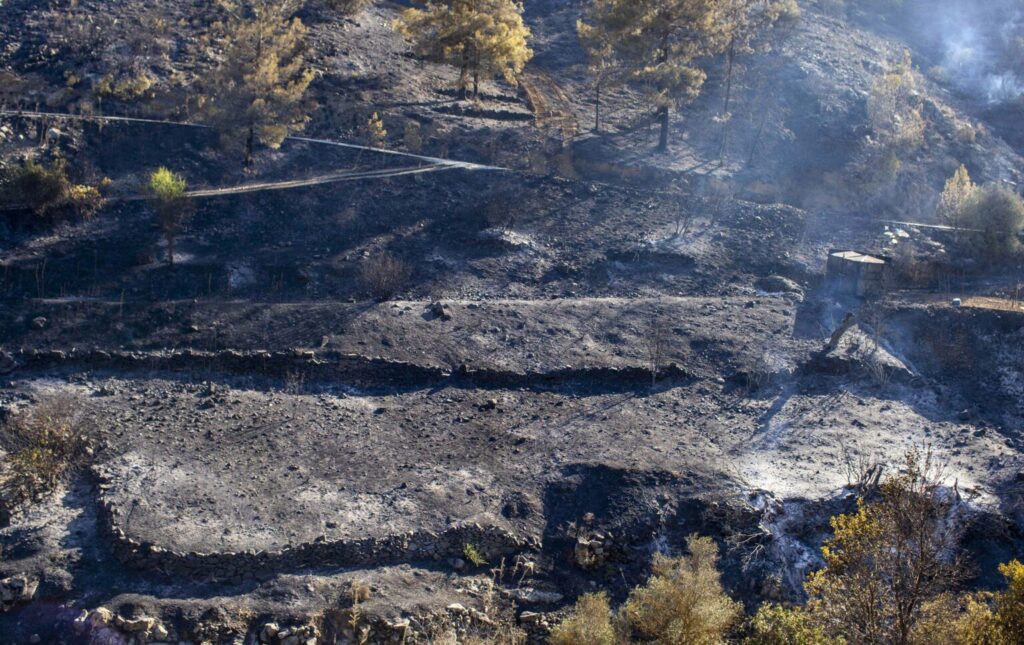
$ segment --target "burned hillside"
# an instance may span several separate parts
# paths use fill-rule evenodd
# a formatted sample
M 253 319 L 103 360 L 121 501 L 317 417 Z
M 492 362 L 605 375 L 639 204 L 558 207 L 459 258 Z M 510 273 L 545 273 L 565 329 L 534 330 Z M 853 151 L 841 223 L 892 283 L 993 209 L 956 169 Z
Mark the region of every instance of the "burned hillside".
M 994 643 L 1017 643 L 1009 625 L 1024 547 L 1024 176 L 1024 16 L 1014 2 L 847 0 L 556 0 L 439 2 L 251 0 L 232 2 L 6 0 L 0 14 L 0 642 L 23 643 L 697 642 L 687 629 L 711 629 L 711 642 L 926 643 L 940 624 L 958 644 L 983 623 Z M 898 621 L 883 602 L 871 620 L 839 606 L 847 582 L 832 556 L 862 546 L 861 562 L 880 560 L 888 542 L 854 541 L 844 517 L 931 549 L 927 582 Z M 702 585 L 661 604 L 667 615 L 650 617 L 640 601 L 689 578 L 664 572 L 692 571 Z M 859 573 L 890 594 L 904 593 L 881 564 Z M 447 40 L 457 7 L 476 22 Z M 905 617 L 924 641 L 894 637 Z M 664 50 L 649 37 L 668 25 Z

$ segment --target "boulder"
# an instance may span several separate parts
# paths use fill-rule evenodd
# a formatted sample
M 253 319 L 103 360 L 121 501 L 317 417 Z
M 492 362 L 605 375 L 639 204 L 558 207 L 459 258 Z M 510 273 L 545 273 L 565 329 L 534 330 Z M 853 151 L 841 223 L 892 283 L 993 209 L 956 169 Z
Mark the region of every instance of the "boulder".
M 5 612 L 19 605 L 27 603 L 33 599 L 38 588 L 38 581 L 31 579 L 24 575 L 18 575 L 0 580 L 0 612 Z
M 772 275 L 773 276 L 762 277 L 755 283 L 755 287 L 763 292 L 770 293 L 793 294 L 803 298 L 804 292 L 801 286 L 793 280 L 782 276 Z

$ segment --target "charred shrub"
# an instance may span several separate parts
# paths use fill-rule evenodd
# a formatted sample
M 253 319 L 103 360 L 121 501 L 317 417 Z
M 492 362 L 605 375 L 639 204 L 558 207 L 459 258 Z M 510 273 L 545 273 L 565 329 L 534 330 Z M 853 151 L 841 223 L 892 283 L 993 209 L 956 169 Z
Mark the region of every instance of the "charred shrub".
M 3 421 L 1 439 L 5 455 L 0 462 L 0 525 L 8 524 L 12 514 L 24 506 L 43 499 L 71 474 L 85 463 L 91 451 L 89 444 L 92 433 L 90 424 L 82 417 L 78 404 L 72 398 L 57 397 L 44 400 L 29 410 L 12 414 Z
M 322 4 L 329 8 L 340 12 L 346 15 L 352 15 L 366 8 L 372 4 L 372 0 L 323 0 Z
M 380 302 L 386 301 L 392 298 L 407 282 L 410 272 L 408 265 L 402 260 L 386 253 L 367 258 L 360 267 L 359 282 L 364 292 L 370 297 Z

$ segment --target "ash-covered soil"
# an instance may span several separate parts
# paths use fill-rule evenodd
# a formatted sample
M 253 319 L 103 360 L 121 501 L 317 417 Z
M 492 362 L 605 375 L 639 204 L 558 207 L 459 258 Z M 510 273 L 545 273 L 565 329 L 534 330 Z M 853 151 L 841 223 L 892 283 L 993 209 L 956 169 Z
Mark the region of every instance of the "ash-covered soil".
M 58 492 L 0 527 L 0 580 L 20 576 L 37 585 L 32 598 L 0 616 L 0 632 L 15 642 L 73 642 L 80 611 L 106 606 L 123 616 L 158 616 L 173 639 L 232 643 L 271 621 L 318 624 L 326 638 L 347 638 L 334 613 L 351 605 L 353 581 L 370 586 L 362 610 L 389 634 L 436 614 L 472 623 L 489 602 L 490 567 L 505 563 L 496 594 L 514 602 L 534 638 L 581 593 L 606 588 L 618 599 L 646 577 L 652 552 L 680 552 L 689 533 L 712 535 L 720 545 L 728 591 L 747 602 L 800 599 L 803 574 L 817 566 L 830 515 L 853 508 L 855 484 L 871 465 L 893 471 L 909 448 L 931 446 L 952 490 L 972 512 L 968 545 L 976 565 L 970 586 L 992 586 L 997 564 L 1021 553 L 1023 514 L 1024 314 L 1019 307 L 951 306 L 957 295 L 1004 300 L 1020 269 L 962 279 L 960 287 L 896 285 L 882 304 L 839 295 L 824 280 L 826 256 L 835 247 L 894 253 L 893 238 L 931 244 L 930 230 L 879 222 L 880 217 L 929 214 L 942 183 L 960 162 L 980 181 L 1019 181 L 1022 161 L 1004 122 L 981 128 L 992 110 L 933 78 L 923 79 L 929 140 L 907 167 L 901 207 L 887 210 L 839 185 L 867 134 L 865 100 L 873 79 L 901 55 L 900 28 L 806 4 L 805 17 L 769 56 L 743 57 L 729 148 L 719 159 L 720 68 L 712 68 L 706 94 L 675 121 L 671 151 L 655 155 L 640 92 L 621 88 L 606 95 L 607 132 L 587 135 L 593 106 L 574 29 L 579 3 L 526 1 L 537 53 L 523 80 L 579 126 L 571 140 L 534 115 L 525 90 L 487 81 L 480 101 L 456 100 L 451 69 L 417 60 L 390 27 L 400 3 L 383 2 L 351 18 L 321 8 L 304 11 L 319 75 L 312 89 L 321 106 L 307 128 L 311 138 L 352 139 L 369 113 L 381 112 L 396 149 L 406 120 L 424 125 L 424 154 L 500 166 L 203 199 L 178 242 L 173 268 L 144 201 L 113 202 L 91 219 L 40 230 L 0 227 L 0 406 L 13 412 L 55 395 L 71 395 L 99 428 L 88 468 Z M 140 60 L 158 82 L 150 110 L 186 122 L 179 99 L 209 66 L 195 4 L 159 2 L 172 18 L 148 45 L 128 35 L 152 27 L 143 3 L 80 1 L 72 8 L 16 0 L 0 5 L 0 63 L 50 91 L 30 94 L 31 104 L 57 111 L 79 111 L 100 68 Z M 112 197 L 135 196 L 147 171 L 170 162 L 198 189 L 316 177 L 340 170 L 408 169 L 423 162 L 300 140 L 260 154 L 250 174 L 204 130 L 184 126 L 54 120 L 49 139 L 91 180 L 110 176 Z M 383 253 L 402 260 L 409 272 L 387 302 L 372 301 L 360 276 L 365 263 Z M 14 117 L 0 151 L 11 160 L 36 146 L 36 125 Z M 572 169 L 556 174 L 525 159 L 537 150 L 557 151 Z M 84 52 L 74 24 L 100 24 Z M 580 549 L 600 549 L 598 566 L 579 567 Z M 973 143 L 957 138 L 964 122 L 979 126 Z M 487 566 L 468 562 L 467 544 L 481 551 Z M 921 45 L 919 66 L 937 54 Z

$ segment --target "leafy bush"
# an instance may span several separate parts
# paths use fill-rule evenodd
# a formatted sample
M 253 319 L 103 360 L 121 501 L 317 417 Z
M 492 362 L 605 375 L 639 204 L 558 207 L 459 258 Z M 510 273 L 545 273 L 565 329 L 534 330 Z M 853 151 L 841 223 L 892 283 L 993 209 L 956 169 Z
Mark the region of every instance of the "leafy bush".
M 374 299 L 381 302 L 391 299 L 402 287 L 408 279 L 410 271 L 405 262 L 388 254 L 384 253 L 365 260 L 360 268 L 359 281 L 365 292 Z
M 903 473 L 889 477 L 881 486 L 879 501 L 870 504 L 860 501 L 857 512 L 832 518 L 833 536 L 821 549 L 827 567 L 812 574 L 804 585 L 810 598 L 808 608 L 814 621 L 827 635 L 860 643 L 910 643 L 923 627 L 941 624 L 942 604 L 934 602 L 955 583 L 960 572 L 958 560 L 947 555 L 956 552 L 959 536 L 956 523 L 947 520 L 953 506 L 939 479 L 939 469 L 929 453 L 910 452 L 906 457 Z
M 6 523 L 12 513 L 24 505 L 40 499 L 55 489 L 57 485 L 85 461 L 89 452 L 90 425 L 78 415 L 78 406 L 69 398 L 55 398 L 42 401 L 30 410 L 12 415 L 4 423 L 0 434 L 6 454 L 0 463 L 0 523 Z
M 5 171 L 3 180 L 0 184 L 0 192 L 5 203 L 16 206 L 23 206 L 30 210 L 35 217 L 35 223 L 51 223 L 70 213 L 82 217 L 90 217 L 102 206 L 102 197 L 98 189 L 90 186 L 75 184 L 69 179 L 65 160 L 57 159 L 48 167 L 33 160 Z
M 873 84 L 867 102 L 867 109 L 869 121 L 876 138 L 885 145 L 897 147 L 904 152 L 918 148 L 924 143 L 925 121 L 917 88 L 918 82 L 909 51 L 905 50 L 902 60 L 892 71 L 876 79 Z
M 137 74 L 129 74 L 117 79 L 114 74 L 108 73 L 95 83 L 93 90 L 96 95 L 101 98 L 109 97 L 122 101 L 132 101 L 143 97 L 152 89 L 156 81 L 149 73 L 144 72 Z
M 1019 246 L 1018 234 L 1024 226 L 1024 199 L 1006 187 L 989 184 L 973 191 L 963 204 L 957 219 L 961 226 L 979 231 L 965 237 L 968 249 L 976 258 L 988 262 L 1000 260 L 1016 251 Z
M 617 639 L 611 617 L 611 611 L 607 594 L 602 592 L 593 594 L 587 594 L 580 597 L 570 615 L 559 624 L 552 632 L 549 638 L 550 645 L 613 645 Z
M 16 196 L 37 215 L 44 216 L 67 203 L 70 197 L 71 183 L 68 179 L 64 160 L 57 160 L 48 168 L 33 160 L 29 160 L 20 169 L 16 170 L 12 184 Z
M 1007 590 L 993 594 L 978 594 L 968 598 L 966 611 L 962 614 L 955 627 L 957 645 L 1011 645 L 1019 642 L 1020 635 L 1024 633 L 1024 564 L 1017 560 L 1000 565 L 999 569 L 1008 582 Z
M 624 614 L 631 627 L 644 638 L 654 640 L 664 645 L 710 645 L 723 642 L 726 635 L 742 616 L 741 604 L 731 600 L 724 592 L 716 566 L 718 561 L 718 549 L 712 538 L 691 536 L 686 540 L 691 555 L 676 558 L 656 555 L 652 566 L 653 574 L 646 584 L 633 590 L 624 608 Z
M 750 622 L 750 635 L 743 640 L 744 645 L 840 645 L 841 640 L 828 638 L 820 628 L 814 625 L 806 611 L 801 608 L 788 608 L 777 605 L 767 604 L 761 606 Z

